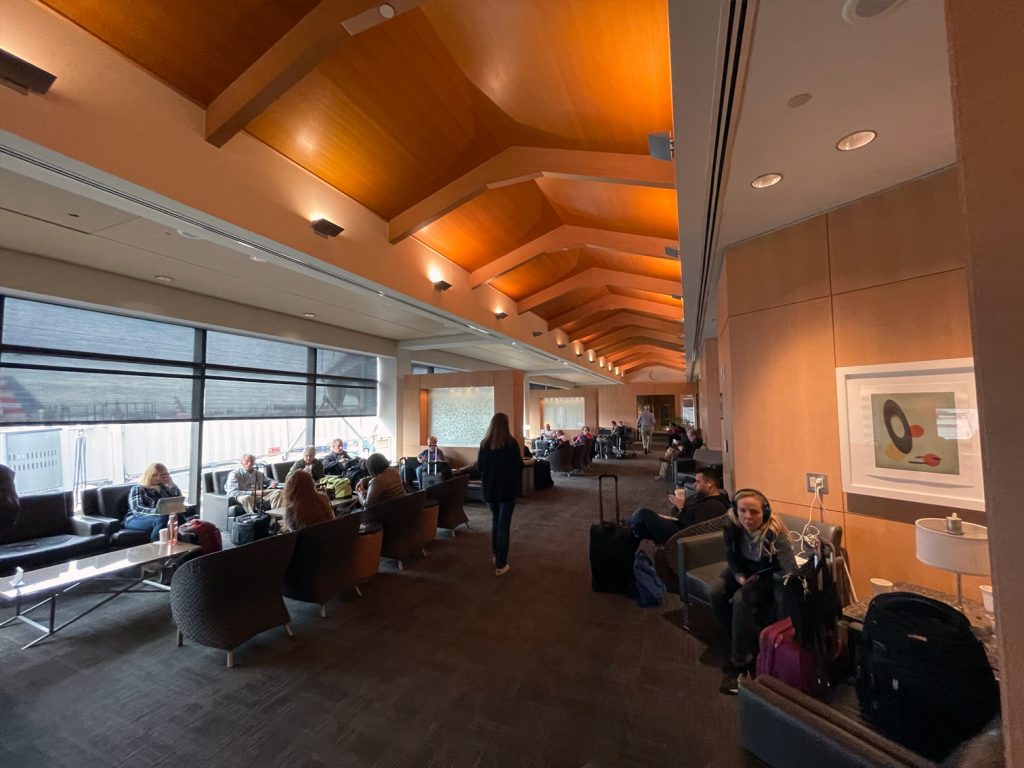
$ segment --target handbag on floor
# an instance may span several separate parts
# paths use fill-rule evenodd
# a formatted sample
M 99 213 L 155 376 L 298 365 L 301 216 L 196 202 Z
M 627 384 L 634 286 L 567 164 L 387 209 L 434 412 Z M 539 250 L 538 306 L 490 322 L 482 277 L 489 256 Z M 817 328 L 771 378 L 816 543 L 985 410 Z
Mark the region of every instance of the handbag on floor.
M 221 532 L 213 523 L 197 519 L 193 519 L 179 526 L 178 531 L 179 540 L 197 544 L 201 547 L 201 554 L 205 555 L 221 551 L 222 547 L 222 539 Z
M 599 522 L 591 526 L 589 551 L 593 591 L 617 593 L 632 596 L 634 592 L 634 556 L 639 542 L 634 538 L 630 529 L 621 522 L 618 493 L 618 479 L 616 475 L 603 474 L 598 477 L 599 505 Z M 615 522 L 605 520 L 603 506 L 603 482 L 606 478 L 614 479 L 615 507 Z
M 642 550 L 638 548 L 635 554 L 634 563 L 634 576 L 636 597 L 638 604 L 642 607 L 651 607 L 660 605 L 666 591 L 666 585 L 658 575 L 654 565 L 647 554 Z

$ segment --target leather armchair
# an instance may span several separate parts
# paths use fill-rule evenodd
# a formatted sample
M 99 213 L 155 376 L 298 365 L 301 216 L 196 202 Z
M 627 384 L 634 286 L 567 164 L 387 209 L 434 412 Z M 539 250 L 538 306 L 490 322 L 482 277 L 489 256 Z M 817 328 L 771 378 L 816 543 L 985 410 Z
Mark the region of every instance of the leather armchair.
M 171 584 L 170 600 L 173 619 L 177 626 L 177 645 L 181 646 L 185 637 L 202 645 L 227 651 L 227 667 L 234 665 L 234 649 L 255 635 L 282 624 L 291 637 L 290 617 L 282 595 L 284 579 L 295 548 L 296 533 L 267 537 L 247 545 L 224 550 L 187 561 L 175 571 Z
M 381 557 L 397 560 L 401 570 L 404 561 L 422 549 L 421 520 L 424 513 L 423 506 L 427 491 L 418 492 L 390 499 L 362 510 L 362 522 L 369 524 L 380 524 L 383 529 L 383 535 Z
M 550 451 L 548 455 L 552 473 L 560 472 L 564 473 L 568 476 L 572 470 L 572 465 L 573 447 L 568 444 L 557 446 Z
M 226 480 L 232 469 L 216 470 L 203 473 L 203 494 L 201 519 L 211 522 L 223 531 L 228 531 L 228 518 L 243 514 L 244 509 L 238 500 L 227 496 L 225 489 Z
M 288 473 L 294 465 L 295 461 L 285 461 L 283 462 L 276 462 L 266 465 L 266 474 L 269 479 L 276 482 L 282 486 L 286 482 Z
M 360 519 L 358 515 L 344 515 L 333 520 L 297 530 L 295 548 L 285 577 L 284 596 L 304 602 L 319 603 L 321 619 L 326 617 L 326 603 L 347 589 L 355 588 L 357 584 L 351 567 L 359 535 Z
M 124 521 L 129 511 L 128 502 L 129 493 L 134 484 L 122 484 L 84 490 L 82 494 L 82 505 L 84 514 L 106 521 L 106 530 L 111 546 L 115 548 L 123 548 L 148 543 L 151 535 L 148 531 L 124 529 Z
M 452 532 L 453 538 L 455 529 L 460 525 L 465 524 L 468 528 L 469 520 L 464 508 L 464 501 L 470 481 L 469 474 L 458 476 L 427 489 L 427 496 L 437 500 L 439 505 L 437 526 Z

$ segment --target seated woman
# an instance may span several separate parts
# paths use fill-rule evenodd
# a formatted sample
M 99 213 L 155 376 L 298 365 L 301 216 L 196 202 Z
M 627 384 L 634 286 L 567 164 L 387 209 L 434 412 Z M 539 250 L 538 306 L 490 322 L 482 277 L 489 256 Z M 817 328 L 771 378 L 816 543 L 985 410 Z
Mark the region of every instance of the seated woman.
M 777 571 L 787 575 L 795 572 L 796 564 L 785 526 L 778 518 L 772 515 L 769 502 L 761 492 L 754 489 L 742 489 L 735 494 L 729 515 L 729 523 L 723 531 L 728 566 L 712 591 L 711 599 L 712 607 L 730 635 L 730 654 L 720 692 L 735 695 L 738 691 L 738 675 L 752 672 L 758 649 L 759 635 L 762 628 L 775 621 L 778 612 L 774 602 L 773 576 Z
M 354 490 L 362 507 L 367 508 L 379 503 L 398 496 L 405 495 L 405 487 L 396 469 L 392 468 L 387 458 L 383 454 L 373 453 L 366 460 L 366 468 L 369 473 L 369 478 L 363 478 L 358 481 Z
M 334 520 L 335 514 L 327 496 L 317 491 L 311 472 L 295 471 L 288 476 L 283 493 L 284 517 L 283 526 L 285 530 L 294 531 L 323 522 Z
M 583 426 L 582 431 L 575 436 L 572 441 L 572 445 L 586 445 L 589 441 L 593 439 L 589 426 Z
M 682 450 L 678 443 L 677 439 L 672 439 L 663 456 L 659 457 L 660 466 L 658 475 L 655 479 L 667 480 L 674 479 L 675 469 L 675 460 L 682 455 Z
M 137 484 L 130 489 L 128 500 L 129 511 L 124 520 L 125 529 L 150 531 L 150 541 L 158 541 L 159 531 L 168 525 L 169 516 L 156 513 L 157 502 L 163 498 L 181 497 L 182 493 L 172 480 L 165 464 L 154 462 L 143 471 Z M 186 514 L 177 514 L 178 523 L 183 523 L 186 519 Z M 189 507 L 189 513 L 193 512 L 195 507 Z

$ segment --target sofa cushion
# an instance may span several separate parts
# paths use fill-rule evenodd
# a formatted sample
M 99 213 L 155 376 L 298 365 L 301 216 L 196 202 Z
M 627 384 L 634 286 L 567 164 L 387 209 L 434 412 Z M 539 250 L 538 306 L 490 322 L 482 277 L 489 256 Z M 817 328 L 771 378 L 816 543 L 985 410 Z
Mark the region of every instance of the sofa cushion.
M 122 528 L 114 533 L 111 537 L 110 542 L 114 548 L 124 548 L 149 543 L 151 534 L 147 531 L 141 530 L 126 529 Z
M 62 562 L 104 551 L 107 546 L 107 537 L 101 534 L 85 537 L 68 534 L 63 534 L 38 538 L 0 545 L 0 573 L 12 573 L 18 566 L 28 570 Z

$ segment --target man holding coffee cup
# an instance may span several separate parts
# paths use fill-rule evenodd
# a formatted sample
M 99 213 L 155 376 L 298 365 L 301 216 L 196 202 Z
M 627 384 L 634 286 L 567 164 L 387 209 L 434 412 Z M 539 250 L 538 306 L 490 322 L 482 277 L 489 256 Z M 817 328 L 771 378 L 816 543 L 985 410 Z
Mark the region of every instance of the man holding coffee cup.
M 653 540 L 656 544 L 663 544 L 675 533 L 687 526 L 720 516 L 730 507 L 730 497 L 721 488 L 722 478 L 719 470 L 709 467 L 698 472 L 695 481 L 695 493 L 688 495 L 682 503 L 674 497 L 675 514 L 669 515 L 662 515 L 644 507 L 639 508 L 626 520 L 636 538 Z

